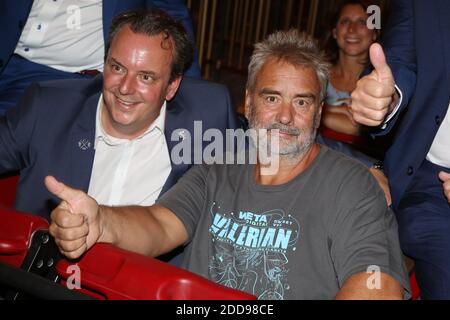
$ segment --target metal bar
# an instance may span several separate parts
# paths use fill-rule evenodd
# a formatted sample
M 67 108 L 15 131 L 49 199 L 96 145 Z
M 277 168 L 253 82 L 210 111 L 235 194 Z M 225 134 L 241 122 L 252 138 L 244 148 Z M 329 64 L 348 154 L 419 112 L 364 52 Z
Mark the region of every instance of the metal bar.
M 232 1 L 228 0 L 227 2 L 226 0 L 226 9 L 225 18 L 225 22 L 224 26 L 225 34 L 227 34 L 229 29 L 230 23 L 230 18 L 232 17 L 231 13 L 231 9 Z
M 319 0 L 312 0 L 311 3 L 309 14 L 308 28 L 307 31 L 310 35 L 314 35 L 317 18 L 317 14 L 319 5 Z
M 211 16 L 208 41 L 207 56 L 206 55 L 207 61 L 205 73 L 205 78 L 208 79 L 210 78 L 210 72 L 212 60 L 212 52 L 214 37 L 214 31 L 216 14 L 217 6 L 217 0 L 212 0 L 212 8 L 210 16 Z
M 305 0 L 301 0 L 299 4 L 298 13 L 298 17 L 296 27 L 297 25 L 297 29 L 301 30 L 303 29 L 301 25 L 303 20 L 304 10 L 305 4 Z
M 201 1 L 199 8 L 198 20 L 197 25 L 196 40 L 197 46 L 199 46 L 200 40 L 200 34 L 199 30 L 201 30 L 201 26 L 203 13 L 202 11 L 203 9 L 202 3 Z M 200 56 L 200 51 L 199 54 Z
M 201 24 L 200 34 L 199 51 L 199 64 L 201 68 L 203 65 L 203 61 L 205 42 L 205 36 L 207 20 L 208 12 L 208 6 L 209 0 L 202 0 L 202 8 L 201 13 L 202 11 L 202 16 L 200 16 Z
M 256 28 L 255 37 L 255 43 L 259 41 L 260 40 L 261 28 L 263 17 L 263 12 L 265 1 L 266 0 L 260 0 L 259 3 L 258 11 Z
M 266 11 L 265 10 L 264 25 L 263 34 L 263 38 L 266 38 L 268 31 L 268 26 L 270 18 L 271 0 L 267 0 Z
M 249 7 L 249 1 L 247 0 L 245 2 L 244 12 L 244 16 L 242 20 L 242 33 L 241 35 L 239 56 L 238 63 L 238 69 L 241 71 L 244 58 L 245 41 L 246 37 L 247 23 Z
M 293 5 L 293 0 L 288 0 L 286 5 L 285 14 L 284 29 L 286 30 L 287 28 L 288 30 L 291 25 L 291 21 Z
M 240 0 L 235 0 L 235 3 L 233 15 L 232 29 L 229 44 L 228 64 L 228 66 L 232 66 L 233 57 L 234 53 L 235 39 L 238 22 L 238 10 L 240 6 L 241 2 Z
M 248 35 L 246 42 L 247 45 L 252 46 L 254 42 L 252 41 L 255 29 L 254 26 L 256 10 L 256 5 L 257 1 L 251 1 L 252 6 L 251 7 L 250 11 L 249 30 L 250 30 L 247 35 Z

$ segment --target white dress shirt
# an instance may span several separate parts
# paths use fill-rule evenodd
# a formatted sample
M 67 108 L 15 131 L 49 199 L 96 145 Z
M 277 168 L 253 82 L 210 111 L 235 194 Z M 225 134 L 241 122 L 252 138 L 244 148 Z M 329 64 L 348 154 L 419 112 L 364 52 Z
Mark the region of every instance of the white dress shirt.
M 66 72 L 78 72 L 82 70 L 103 70 L 104 48 L 102 13 L 102 0 L 34 0 L 30 13 L 16 48 L 15 53 L 33 62 Z
M 445 117 L 442 122 L 436 135 L 434 138 L 432 145 L 426 157 L 427 160 L 435 164 L 443 167 L 450 168 L 450 103 Z M 399 101 L 397 105 L 394 109 L 388 116 L 382 126 L 382 130 L 387 127 L 387 123 L 395 116 L 399 109 L 403 99 L 403 95 L 400 89 L 396 86 L 397 91 L 400 97 Z
M 95 154 L 94 161 L 88 193 L 101 204 L 110 206 L 133 205 L 149 206 L 153 204 L 159 195 L 171 171 L 171 163 L 164 132 L 166 108 L 165 102 L 158 117 L 143 135 L 133 140 L 115 138 L 105 133 L 102 126 L 101 113 L 103 106 L 103 97 L 101 96 L 97 108 L 96 125 Z
M 427 156 L 427 160 L 433 163 L 443 167 L 450 168 L 450 103 L 446 115 L 443 120 L 435 137 L 429 152 Z

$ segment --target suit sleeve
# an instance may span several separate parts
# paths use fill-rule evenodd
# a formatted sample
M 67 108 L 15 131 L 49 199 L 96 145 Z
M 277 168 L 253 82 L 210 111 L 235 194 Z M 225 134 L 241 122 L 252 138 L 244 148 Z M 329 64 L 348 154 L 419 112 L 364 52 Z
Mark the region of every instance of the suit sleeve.
M 0 2 L 0 39 L 2 39 L 2 44 L 0 47 L 0 68 L 0 75 L 8 64 L 9 59 L 13 54 L 22 32 L 22 28 L 16 27 L 27 20 L 33 3 L 33 0 L 25 0 L 20 2 L 12 0 L 4 0 Z
M 38 104 L 36 97 L 39 95 L 40 89 L 38 85 L 34 84 L 25 92 L 24 96 L 18 106 L 7 111 L 6 115 L 0 118 L 0 174 L 17 171 L 19 171 L 29 165 L 32 152 L 29 147 L 33 134 L 37 117 L 35 110 L 39 109 L 33 105 Z
M 198 54 L 196 46 L 196 40 L 193 26 L 192 21 L 190 17 L 189 12 L 185 4 L 182 0 L 153 0 L 146 6 L 155 6 L 165 11 L 174 18 L 182 23 L 192 42 L 194 50 L 193 60 L 191 65 L 189 69 L 185 72 L 185 76 L 196 78 L 200 78 L 201 76 L 200 68 L 198 60 Z
M 391 14 L 383 37 L 382 42 L 386 55 L 387 61 L 393 72 L 396 84 L 402 92 L 402 99 L 400 107 L 396 114 L 388 123 L 384 132 L 388 132 L 394 125 L 396 120 L 401 112 L 406 108 L 415 90 L 417 66 L 416 65 L 416 54 L 414 36 L 415 27 L 414 16 L 414 1 L 410 0 L 397 0 L 391 2 L 391 6 L 390 10 Z

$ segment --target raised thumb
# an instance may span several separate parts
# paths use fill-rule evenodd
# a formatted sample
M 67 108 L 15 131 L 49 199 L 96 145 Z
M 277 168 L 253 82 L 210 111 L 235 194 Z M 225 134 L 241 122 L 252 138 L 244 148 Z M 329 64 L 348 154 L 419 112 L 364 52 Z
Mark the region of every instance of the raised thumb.
M 393 75 L 391 70 L 386 61 L 386 58 L 383 49 L 379 43 L 373 43 L 370 48 L 370 59 L 372 64 L 375 69 L 375 73 L 378 81 L 384 84 L 389 85 L 394 85 L 395 83 Z
M 77 199 L 79 195 L 79 191 L 70 187 L 65 185 L 64 183 L 60 182 L 55 178 L 52 176 L 46 176 L 44 180 L 45 185 L 49 192 L 50 192 L 60 198 L 60 199 L 65 201 L 69 203 L 69 204 L 73 201 Z
M 450 181 L 450 174 L 443 171 L 442 170 L 439 174 L 439 178 L 444 182 L 448 181 L 449 179 Z

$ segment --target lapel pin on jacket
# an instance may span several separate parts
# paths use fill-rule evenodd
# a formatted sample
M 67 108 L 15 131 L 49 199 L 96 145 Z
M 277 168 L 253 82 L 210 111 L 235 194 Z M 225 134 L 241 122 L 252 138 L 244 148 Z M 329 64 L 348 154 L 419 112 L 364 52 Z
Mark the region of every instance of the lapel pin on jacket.
M 87 139 L 82 139 L 78 141 L 78 146 L 81 150 L 85 151 L 89 149 L 90 149 L 91 145 L 91 142 Z

